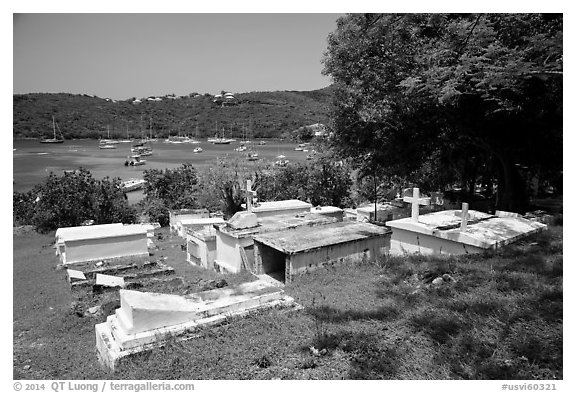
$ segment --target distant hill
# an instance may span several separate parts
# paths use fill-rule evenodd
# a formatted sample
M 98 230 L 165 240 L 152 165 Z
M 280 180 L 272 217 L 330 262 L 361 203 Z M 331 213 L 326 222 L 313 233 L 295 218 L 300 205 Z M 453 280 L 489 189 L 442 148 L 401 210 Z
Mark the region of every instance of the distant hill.
M 150 135 L 150 129 L 155 137 L 164 138 L 170 135 L 185 135 L 203 137 L 212 136 L 224 128 L 226 137 L 241 138 L 246 131 L 249 138 L 285 137 L 300 127 L 317 123 L 327 124 L 333 93 L 332 87 L 311 91 L 293 91 L 255 92 L 235 94 L 224 102 L 208 94 L 201 95 L 193 93 L 188 96 L 170 96 L 137 98 L 121 101 L 85 95 L 53 93 L 14 94 L 13 99 L 13 138 L 31 138 L 52 137 L 52 116 L 66 139 L 106 137 L 108 127 L 111 137 L 124 138 L 128 135 L 139 138 L 143 134 Z

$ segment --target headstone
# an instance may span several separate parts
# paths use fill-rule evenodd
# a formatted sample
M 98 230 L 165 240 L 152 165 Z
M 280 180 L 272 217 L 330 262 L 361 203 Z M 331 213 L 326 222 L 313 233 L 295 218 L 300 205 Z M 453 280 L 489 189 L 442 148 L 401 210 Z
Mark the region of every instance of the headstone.
M 119 287 L 124 288 L 125 284 L 124 279 L 123 277 L 111 276 L 112 275 L 98 274 L 100 273 L 96 274 L 96 285 L 99 285 L 109 287 Z
M 461 220 L 461 224 L 460 229 L 462 232 L 466 231 L 468 220 L 468 207 L 469 207 L 468 203 L 464 203 L 466 202 L 462 203 Z
M 234 229 L 243 229 L 252 228 L 258 226 L 258 222 L 256 214 L 255 214 L 250 211 L 242 211 L 234 214 L 234 216 L 228 221 L 228 225 Z
M 68 269 L 67 268 L 68 280 L 71 283 L 79 281 L 86 280 L 86 278 L 83 272 L 78 270 Z
M 419 188 L 413 188 L 413 192 L 411 197 L 409 196 L 404 196 L 403 201 L 407 202 L 412 204 L 412 221 L 418 222 L 419 214 L 419 205 L 430 205 L 430 198 L 428 197 L 420 198 Z M 406 189 L 405 192 L 406 194 Z
M 246 209 L 248 212 L 252 212 L 253 199 L 256 195 L 256 191 L 253 191 L 251 188 L 252 184 L 251 180 L 247 180 L 246 190 L 244 190 L 246 193 Z

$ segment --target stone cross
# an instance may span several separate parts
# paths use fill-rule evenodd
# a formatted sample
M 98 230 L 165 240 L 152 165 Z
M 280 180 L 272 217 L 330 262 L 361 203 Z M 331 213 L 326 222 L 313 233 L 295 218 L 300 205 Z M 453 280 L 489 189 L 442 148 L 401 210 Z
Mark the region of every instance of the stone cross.
M 412 221 L 417 222 L 418 222 L 419 214 L 419 205 L 425 205 L 429 204 L 429 198 L 420 198 L 419 195 L 419 188 L 413 188 L 413 195 L 412 197 L 406 196 L 403 197 L 403 202 L 407 202 L 412 204 Z
M 465 231 L 467 227 L 468 215 L 468 207 L 469 207 L 468 203 L 464 203 L 466 202 L 462 203 L 461 220 L 461 222 L 460 231 L 463 232 Z
M 251 188 L 252 184 L 251 180 L 247 180 L 246 193 L 246 209 L 248 212 L 252 212 L 252 203 L 253 199 L 256 195 L 256 191 L 253 191 Z

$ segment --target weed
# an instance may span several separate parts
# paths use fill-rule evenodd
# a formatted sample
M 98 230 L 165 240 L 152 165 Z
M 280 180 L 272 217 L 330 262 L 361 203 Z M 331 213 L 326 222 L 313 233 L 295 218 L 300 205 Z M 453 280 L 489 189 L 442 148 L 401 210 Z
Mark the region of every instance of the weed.
M 510 329 L 508 340 L 511 351 L 520 357 L 524 357 L 531 362 L 537 363 L 543 366 L 556 368 L 562 363 L 562 327 L 557 325 L 551 325 L 545 322 L 535 320 L 533 321 L 521 321 L 513 325 Z
M 317 367 L 318 366 L 314 359 L 313 358 L 309 358 L 302 362 L 299 366 L 300 369 L 313 369 Z
M 373 379 L 395 379 L 398 368 L 398 356 L 395 350 L 390 348 L 385 348 L 381 350 L 369 350 L 356 353 L 353 357 L 350 363 L 350 368 L 348 374 L 348 379 L 360 379 L 364 380 Z
M 438 310 L 427 309 L 412 316 L 410 322 L 414 328 L 427 334 L 438 343 L 443 344 L 447 342 L 461 330 L 462 326 L 456 315 L 450 313 L 445 310 L 440 309 Z
M 258 357 L 252 361 L 252 364 L 257 366 L 260 368 L 267 368 L 271 366 L 272 364 L 271 360 L 269 359 L 267 355 L 263 355 Z

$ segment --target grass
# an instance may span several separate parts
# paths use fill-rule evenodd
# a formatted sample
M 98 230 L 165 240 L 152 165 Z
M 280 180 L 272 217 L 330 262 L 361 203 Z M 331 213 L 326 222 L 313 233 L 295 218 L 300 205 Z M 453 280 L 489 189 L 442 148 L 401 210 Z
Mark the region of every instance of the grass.
M 74 300 L 61 270 L 57 270 L 50 236 L 26 233 L 14 237 L 14 379 L 489 379 L 563 379 L 563 319 L 562 226 L 553 226 L 547 231 L 492 253 L 439 259 L 426 257 L 386 258 L 375 263 L 344 264 L 301 275 L 284 290 L 305 308 L 299 312 L 273 309 L 230 320 L 220 327 L 199 329 L 197 337 L 185 342 L 173 341 L 154 351 L 140 354 L 123 363 L 115 374 L 110 374 L 100 368 L 96 360 L 94 326 L 98 318 L 77 317 L 69 309 Z M 188 281 L 220 278 L 215 274 L 186 264 L 177 239 L 167 237 L 154 257 L 167 256 L 166 262 Z M 224 278 L 232 285 L 247 280 L 249 276 L 228 275 Z M 437 286 L 430 283 L 432 279 L 447 274 L 454 279 Z

